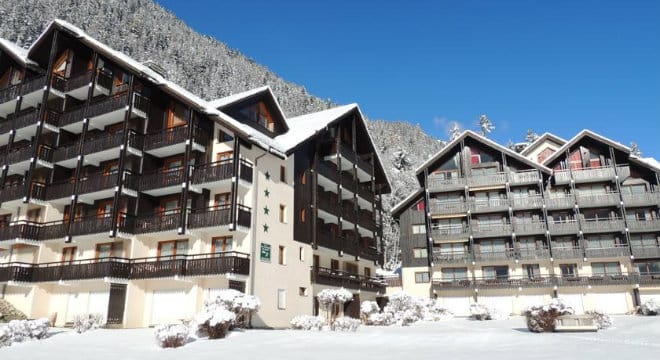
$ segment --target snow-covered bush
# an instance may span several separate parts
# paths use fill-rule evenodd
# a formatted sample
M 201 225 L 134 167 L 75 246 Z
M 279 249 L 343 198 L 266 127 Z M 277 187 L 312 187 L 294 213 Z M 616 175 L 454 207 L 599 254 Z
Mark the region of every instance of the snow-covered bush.
M 322 330 L 325 325 L 326 327 L 326 322 L 324 318 L 320 316 L 300 315 L 293 318 L 290 322 L 292 329 L 299 330 Z
M 471 304 L 470 306 L 470 310 L 471 318 L 475 320 L 492 320 L 493 318 L 491 313 L 491 309 L 487 306 L 483 304 L 477 304 L 479 303 L 475 304 Z
M 599 310 L 593 310 L 591 311 L 587 311 L 586 310 L 585 315 L 590 315 L 594 320 L 598 326 L 599 329 L 605 329 L 610 328 L 613 322 L 609 315 L 603 311 Z
M 334 331 L 347 331 L 356 332 L 362 322 L 360 320 L 348 317 L 338 317 L 333 323 L 331 329 Z
M 34 320 L 13 320 L 9 322 L 2 332 L 1 337 L 5 339 L 0 342 L 7 342 L 7 337 L 9 343 L 21 342 L 31 340 L 37 340 L 46 338 L 48 336 L 49 326 L 49 322 L 47 318 L 42 318 Z
M 549 332 L 554 330 L 555 326 L 555 320 L 562 315 L 570 315 L 574 314 L 574 310 L 568 306 L 559 298 L 554 298 L 549 305 L 530 306 L 523 314 L 526 318 L 526 322 L 528 329 L 532 332 Z
M 164 325 L 158 326 L 155 330 L 155 335 L 157 342 L 160 347 L 167 348 L 174 348 L 182 346 L 185 344 L 189 336 L 189 328 L 183 325 L 179 324 L 171 324 L 169 325 Z
M 196 321 L 198 325 L 198 331 L 202 334 L 206 334 L 211 339 L 218 339 L 226 337 L 228 331 L 236 319 L 236 314 L 226 309 L 221 305 L 215 303 L 211 303 L 204 307 L 206 308 L 196 316 Z
M 408 325 L 423 319 L 426 309 L 424 302 L 424 300 L 411 296 L 402 292 L 400 292 L 390 295 L 388 305 L 385 307 L 384 312 L 391 313 L 395 323 L 404 326 Z
M 394 323 L 394 315 L 388 312 L 384 312 L 382 313 L 377 313 L 369 315 L 369 316 L 366 323 L 367 325 L 380 326 L 386 326 L 390 325 Z
M 438 301 L 439 300 L 430 299 L 425 303 L 425 307 L 424 320 L 427 321 L 438 321 L 451 318 L 453 317 L 453 313 L 447 308 Z
M 205 306 L 217 307 L 221 307 L 234 313 L 236 318 L 235 322 L 232 324 L 240 327 L 251 327 L 251 321 L 253 314 L 259 310 L 261 306 L 260 300 L 256 297 L 251 295 L 246 295 L 239 291 L 232 289 L 227 289 L 220 291 L 215 299 L 209 302 L 205 303 Z
M 361 318 L 361 319 L 366 325 L 370 325 L 369 323 L 369 319 L 371 315 L 380 313 L 380 308 L 376 302 L 374 301 L 363 301 L 360 308 Z
M 646 301 L 640 306 L 639 312 L 643 315 L 648 316 L 655 316 L 659 314 L 660 314 L 660 304 L 657 304 L 654 299 L 650 299 Z
M 0 348 L 7 346 L 10 346 L 12 342 L 12 338 L 11 333 L 8 326 L 0 326 Z
M 325 289 L 317 294 L 317 298 L 321 306 L 323 306 L 325 310 L 328 317 L 328 324 L 332 324 L 335 320 L 336 313 L 333 310 L 335 306 L 340 306 L 349 301 L 353 300 L 353 294 L 349 291 L 343 288 L 338 289 Z
M 102 314 L 87 314 L 85 315 L 76 315 L 73 320 L 73 329 L 79 333 L 82 333 L 91 330 L 97 329 L 103 325 L 104 318 Z

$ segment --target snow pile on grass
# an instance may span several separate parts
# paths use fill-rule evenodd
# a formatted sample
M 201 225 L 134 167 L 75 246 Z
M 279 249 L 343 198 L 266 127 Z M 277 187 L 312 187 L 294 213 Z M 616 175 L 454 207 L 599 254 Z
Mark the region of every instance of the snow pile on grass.
M 309 331 L 312 330 L 316 330 L 320 331 L 326 326 L 326 322 L 324 318 L 320 316 L 300 315 L 293 318 L 290 322 L 292 329 L 297 330 L 305 330 Z
M 655 316 L 659 314 L 660 314 L 660 305 L 656 303 L 654 299 L 650 299 L 646 301 L 640 306 L 639 312 L 643 315 L 648 316 Z
M 32 340 L 38 340 L 46 338 L 48 336 L 49 326 L 49 321 L 46 317 L 34 320 L 11 320 L 6 326 L 0 327 L 0 347 L 4 346 L 8 346 L 14 343 L 22 342 Z
M 598 326 L 599 329 L 606 329 L 612 326 L 613 322 L 609 315 L 603 311 L 599 310 L 593 310 L 591 311 L 587 311 L 586 310 L 585 315 L 590 315 L 594 320 Z
M 532 332 L 552 332 L 555 328 L 555 320 L 562 315 L 570 315 L 574 314 L 574 310 L 568 306 L 559 298 L 553 298 L 550 304 L 546 305 L 530 306 L 523 314 L 526 318 L 526 322 L 528 329 Z
M 87 314 L 85 315 L 76 315 L 73 320 L 73 328 L 76 332 L 81 333 L 92 330 L 100 328 L 103 324 L 104 318 L 103 320 L 103 315 L 99 314 Z
M 190 331 L 188 327 L 180 324 L 172 324 L 168 325 L 162 325 L 157 327 L 155 331 L 155 335 L 158 345 L 163 348 L 174 348 L 183 346 L 186 342 L 189 336 Z
M 332 331 L 342 331 L 349 332 L 347 331 L 353 332 L 357 331 L 361 324 L 360 320 L 348 317 L 340 317 L 336 319 L 332 325 Z

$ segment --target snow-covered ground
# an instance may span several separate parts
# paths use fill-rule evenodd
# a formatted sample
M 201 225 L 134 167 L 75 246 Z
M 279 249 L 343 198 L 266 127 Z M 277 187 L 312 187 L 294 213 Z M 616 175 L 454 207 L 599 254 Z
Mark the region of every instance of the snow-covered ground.
M 623 316 L 614 318 L 614 327 L 597 333 L 555 333 L 537 334 L 529 333 L 525 327 L 523 318 L 479 322 L 459 318 L 433 323 L 419 323 L 409 327 L 361 327 L 357 333 L 313 332 L 286 330 L 254 330 L 231 333 L 226 340 L 198 340 L 177 349 L 161 349 L 156 346 L 152 329 L 118 330 L 99 330 L 81 334 L 62 330 L 45 340 L 20 344 L 7 348 L 0 349 L 0 359 L 49 359 L 75 359 L 85 357 L 101 360 L 133 359 L 137 360 L 198 359 L 224 358 L 247 359 L 313 359 L 318 360 L 344 358 L 357 356 L 361 359 L 507 359 L 552 359 L 563 358 L 600 359 L 656 358 L 660 352 L 660 317 L 644 317 Z

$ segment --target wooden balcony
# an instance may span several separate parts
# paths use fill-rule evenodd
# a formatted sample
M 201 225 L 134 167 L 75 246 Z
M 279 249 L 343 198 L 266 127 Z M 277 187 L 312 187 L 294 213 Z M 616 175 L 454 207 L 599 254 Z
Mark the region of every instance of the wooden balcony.
M 543 205 L 543 198 L 539 195 L 534 196 L 514 197 L 510 198 L 511 205 L 514 210 L 537 209 L 541 209 Z
M 110 174 L 100 173 L 96 173 L 94 174 L 90 174 L 83 178 L 79 179 L 78 188 L 78 194 L 83 194 L 97 192 L 110 189 L 114 192 L 114 189 L 117 184 L 119 174 L 115 173 Z
M 374 214 L 370 211 L 363 210 L 359 210 L 358 215 L 358 222 L 359 226 L 373 232 L 377 230 L 377 227 L 376 222 L 374 218 Z
M 653 192 L 637 193 L 633 194 L 624 192 L 622 195 L 624 204 L 627 208 L 635 207 L 658 206 L 660 203 L 660 192 Z
M 641 220 L 627 220 L 628 228 L 630 232 L 660 232 L 660 219 L 656 218 L 655 219 Z
M 632 245 L 632 254 L 637 258 L 651 258 L 660 257 L 660 246 L 644 246 L 644 247 Z
M 97 100 L 89 105 L 85 113 L 85 105 L 65 111 L 60 118 L 60 126 L 65 128 L 70 125 L 80 122 L 82 122 L 83 118 L 88 118 L 88 119 L 125 109 L 128 104 L 128 92 L 110 97 L 105 97 Z
M 462 252 L 442 252 L 438 249 L 434 249 L 433 254 L 433 262 L 436 264 L 466 264 L 472 261 L 473 259 L 472 255 L 468 251 Z
M 343 240 L 333 234 L 329 229 L 325 229 L 321 227 L 317 231 L 317 245 L 330 249 L 339 250 L 343 248 Z
M 566 209 L 574 208 L 575 204 L 575 197 L 571 194 L 555 194 L 545 193 L 545 200 L 546 206 L 549 210 L 553 210 Z
M 467 227 L 458 225 L 460 226 L 456 226 L 442 227 L 432 228 L 431 235 L 433 242 L 437 243 L 449 240 L 466 239 L 469 235 L 469 231 Z
M 130 271 L 130 260 L 122 258 L 111 257 L 104 258 L 81 260 L 66 262 L 57 262 L 34 265 L 33 271 L 32 282 L 47 282 L 77 280 L 96 279 L 110 278 L 115 279 L 128 279 Z
M 0 227 L 0 241 L 13 240 L 39 240 L 39 224 L 37 223 L 26 221 L 17 221 L 4 226 Z
M 320 187 L 317 191 L 317 205 L 319 209 L 331 215 L 335 216 L 339 216 L 339 211 L 340 205 L 337 197 L 332 195 L 332 193 L 324 191 Z
M 15 101 L 18 96 L 20 92 L 20 84 L 16 84 L 0 89 L 0 104 L 4 104 L 11 101 Z
M 227 226 L 231 224 L 231 205 L 227 205 L 198 209 L 192 209 L 188 217 L 188 227 L 193 229 L 200 228 L 204 228 L 220 226 Z M 239 227 L 247 228 L 251 228 L 251 208 L 242 205 L 238 205 L 237 223 Z
M 166 278 L 176 276 L 188 277 L 195 276 L 215 275 L 231 273 L 245 275 L 249 275 L 249 255 L 237 252 L 220 252 L 211 254 L 188 255 L 166 256 L 135 259 L 131 259 L 130 275 L 130 279 Z
M 177 231 L 181 226 L 181 210 L 179 209 L 140 215 L 136 216 L 133 229 L 135 234 L 158 233 L 156 232 Z
M 46 189 L 45 200 L 49 201 L 59 199 L 64 199 L 69 200 L 72 195 L 74 190 L 75 180 L 73 179 L 67 179 L 67 180 L 55 182 L 48 185 Z
M 32 125 L 36 126 L 39 119 L 39 108 L 29 108 L 18 112 L 15 116 L 11 115 L 7 117 L 8 122 L 14 120 L 14 129 L 18 130 Z
M 626 257 L 630 256 L 630 250 L 627 244 L 615 244 L 611 246 L 607 247 L 593 247 L 588 240 L 585 240 L 584 246 L 585 248 L 585 253 L 587 258 L 595 258 L 618 257 Z
M 144 140 L 144 151 L 158 157 L 165 157 L 183 153 L 188 139 L 189 128 L 188 124 L 176 127 L 164 129 L 159 131 L 147 134 Z M 192 145 L 194 150 L 204 151 L 210 136 L 209 131 L 194 126 L 192 130 Z
M 619 194 L 615 192 L 608 193 L 602 194 L 586 194 L 578 192 L 577 195 L 577 203 L 581 208 L 600 207 L 618 206 L 620 202 Z
M 47 80 L 46 76 L 39 76 L 29 79 L 25 80 L 21 87 L 21 95 L 25 97 L 29 95 L 42 90 L 47 85 Z
M 471 197 L 470 202 L 472 209 L 473 213 L 482 213 L 499 212 L 508 211 L 510 204 L 508 199 L 504 198 L 498 198 L 486 199 L 484 200 Z
M 531 185 L 538 184 L 540 178 L 538 170 L 528 170 L 524 171 L 510 172 L 509 171 L 508 176 L 509 181 L 512 186 L 523 185 Z
M 480 224 L 476 223 L 478 224 L 472 226 L 472 233 L 474 237 L 510 237 L 512 232 L 512 228 L 511 224 L 507 223 L 485 224 Z
M 163 170 L 161 169 L 144 173 L 139 177 L 139 190 L 153 196 L 161 196 L 171 192 L 180 192 L 185 179 L 185 167 L 178 167 L 176 168 Z
M 581 247 L 577 246 L 573 246 L 567 247 L 561 245 L 553 241 L 551 243 L 551 247 L 552 257 L 556 259 L 581 259 L 584 257 L 584 253 Z
M 555 171 L 554 174 L 555 182 L 558 184 L 566 183 L 570 182 L 571 177 L 577 183 L 583 183 L 607 181 L 614 180 L 615 174 L 614 166 L 604 166 L 600 167 L 565 170 Z
M 114 223 L 116 222 L 117 227 L 120 232 L 129 233 L 129 234 L 133 232 L 132 228 L 134 224 L 133 218 L 122 213 L 120 213 L 117 219 L 113 221 L 113 216 L 95 215 L 73 219 L 70 223 L 69 228 L 69 235 L 74 236 L 89 235 L 94 234 L 105 233 L 109 234 L 112 229 Z
M 10 164 L 9 165 L 18 163 L 28 161 L 32 158 L 34 152 L 34 148 L 31 146 L 25 146 L 15 149 L 11 149 L 9 154 L 7 154 L 6 159 L 6 164 Z
M 525 221 L 518 221 L 514 218 L 513 226 L 516 236 L 532 235 L 539 234 L 545 234 L 546 228 L 545 221 L 541 220 L 537 221 L 523 222 Z
M 569 221 L 558 222 L 548 221 L 548 229 L 551 235 L 560 235 L 577 234 L 579 231 L 579 226 L 577 220 L 567 220 Z
M 13 282 L 30 282 L 32 279 L 32 275 L 33 271 L 32 264 L 24 263 L 7 263 L 3 264 L 0 264 L 0 283 Z
M 581 219 L 580 224 L 581 228 L 584 233 L 594 233 L 617 232 L 624 232 L 624 223 L 623 219 Z
M 468 202 L 462 201 L 437 201 L 431 200 L 429 205 L 430 211 L 433 214 L 443 215 L 450 214 L 462 214 L 467 212 L 471 207 Z
M 541 248 L 530 249 L 528 248 L 518 248 L 516 251 L 516 257 L 522 260 L 544 260 L 550 258 L 550 251 L 548 247 L 543 247 Z
M 564 287 L 579 286 L 601 286 L 624 285 L 633 283 L 633 277 L 626 273 L 619 274 L 598 275 L 586 276 L 564 277 L 559 276 L 555 277 L 556 286 Z
M 429 175 L 427 182 L 427 187 L 430 192 L 446 192 L 450 191 L 463 190 L 467 183 L 466 179 L 462 177 L 450 178 L 441 178 L 433 175 Z
M 375 292 L 385 292 L 385 284 L 381 279 L 374 277 L 370 277 L 354 274 L 339 270 L 335 270 L 321 267 L 312 267 L 311 272 L 311 279 L 312 283 L 331 286 L 348 288 L 349 289 L 361 290 Z
M 0 188 L 0 203 L 21 199 L 25 196 L 25 183 L 19 183 L 13 184 Z
M 487 261 L 510 260 L 515 260 L 516 256 L 515 250 L 512 248 L 508 248 L 501 251 L 486 251 L 480 250 L 474 252 L 474 259 L 477 261 Z
M 505 185 L 507 181 L 507 174 L 502 172 L 502 173 L 491 174 L 483 175 L 476 175 L 468 177 L 468 185 L 471 187 L 481 187 Z

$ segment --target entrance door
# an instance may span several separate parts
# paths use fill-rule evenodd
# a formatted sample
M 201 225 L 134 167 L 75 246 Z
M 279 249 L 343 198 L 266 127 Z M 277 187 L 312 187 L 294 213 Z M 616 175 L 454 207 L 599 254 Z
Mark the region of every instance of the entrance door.
M 126 294 L 127 286 L 126 284 L 116 284 L 112 283 L 110 288 L 108 309 L 107 310 L 107 324 L 122 324 L 123 322 L 124 311 Z
M 360 318 L 360 295 L 358 294 L 353 294 L 353 299 L 345 304 L 344 307 L 344 316 L 345 316 L 358 319 Z

